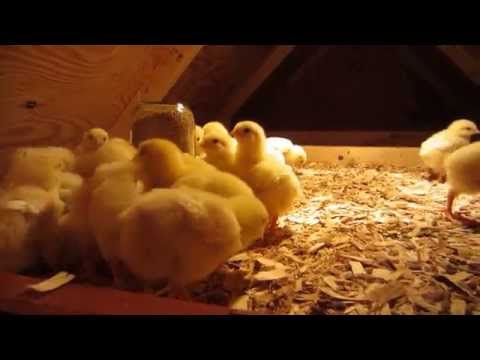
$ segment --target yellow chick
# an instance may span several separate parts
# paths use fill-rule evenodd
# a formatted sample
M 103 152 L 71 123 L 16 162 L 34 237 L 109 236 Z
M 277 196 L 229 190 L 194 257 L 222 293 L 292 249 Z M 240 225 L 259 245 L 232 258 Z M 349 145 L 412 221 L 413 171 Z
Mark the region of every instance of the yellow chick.
M 285 155 L 285 162 L 289 165 L 297 168 L 301 167 L 305 165 L 307 161 L 307 155 L 305 151 L 302 146 L 297 145 L 293 145 L 288 151 Z
M 480 222 L 467 218 L 458 213 L 454 214 L 452 210 L 455 198 L 462 194 L 475 194 L 480 192 L 480 142 L 475 142 L 461 148 L 454 152 L 446 158 L 445 165 L 448 185 L 450 186 L 448 197 L 446 213 L 451 218 L 459 221 L 469 226 L 479 226 Z
M 262 202 L 256 198 L 251 188 L 242 180 L 235 175 L 220 171 L 212 171 L 206 175 L 204 174 L 199 175 L 195 174 L 188 175 L 180 178 L 171 188 L 190 188 L 209 192 L 218 195 L 227 199 L 227 203 L 233 210 L 241 228 L 241 240 L 243 249 L 247 248 L 257 240 L 262 239 L 268 220 L 268 214 Z
M 444 164 L 445 158 L 456 150 L 470 143 L 470 137 L 479 132 L 475 123 L 469 120 L 463 119 L 452 122 L 448 128 L 433 135 L 422 143 L 420 149 L 419 154 L 430 174 L 431 179 L 440 178 L 443 182 L 446 174 Z
M 125 176 L 107 179 L 93 190 L 88 207 L 88 223 L 95 238 L 98 249 L 102 257 L 110 265 L 116 286 L 120 286 L 121 271 L 118 265 L 116 252 L 118 241 L 120 235 L 119 220 L 119 214 L 130 206 L 133 202 L 143 191 L 143 184 L 132 176 Z M 94 247 L 90 248 L 94 256 L 97 251 Z
M 95 151 L 105 144 L 110 138 L 108 132 L 101 128 L 93 128 L 86 131 L 83 135 L 82 140 L 75 150 L 76 154 L 79 155 L 86 153 Z
M 239 251 L 242 247 L 240 240 L 240 228 L 233 212 L 226 204 L 226 200 L 216 195 L 193 189 L 183 188 L 181 189 L 155 189 L 139 197 L 121 216 L 121 234 L 118 253 L 121 261 L 135 277 L 148 286 L 156 286 L 166 280 L 172 289 L 183 295 L 187 286 L 208 276 L 230 257 Z
M 57 189 L 59 185 L 59 173 L 73 170 L 75 159 L 74 154 L 68 149 L 60 147 L 26 147 L 18 149 L 12 154 L 6 174 L 3 180 L 3 186 L 7 189 L 11 187 L 23 185 L 35 185 L 47 190 Z
M 210 130 L 210 132 L 205 136 L 200 144 L 205 153 L 204 160 L 214 166 L 218 169 L 224 171 L 232 172 L 234 166 L 235 156 L 237 144 L 236 140 L 232 138 L 228 132 L 226 132 L 215 130 Z
M 135 156 L 137 151 L 130 143 L 123 139 L 117 138 L 108 139 L 108 134 L 102 129 L 95 128 L 87 131 L 82 142 L 78 148 L 76 166 L 76 170 L 81 176 L 88 177 L 92 176 L 96 168 L 101 164 L 110 163 L 117 161 L 132 160 Z
M 262 202 L 265 206 L 270 216 L 270 231 L 275 227 L 278 217 L 288 211 L 293 205 L 296 199 L 302 195 L 301 186 L 291 167 L 286 165 L 281 164 L 268 158 L 266 151 L 266 147 L 265 134 L 263 128 L 258 124 L 252 121 L 243 121 L 236 124 L 231 134 L 237 139 L 238 143 L 237 152 L 235 162 L 235 170 L 239 176 L 251 186 L 255 194 Z
M 63 209 L 63 204 L 57 200 L 53 194 L 37 186 L 24 185 L 12 188 L 2 193 L 0 199 L 0 270 L 16 272 L 21 272 L 38 265 L 43 257 L 48 257 L 51 251 L 56 248 L 56 233 L 58 220 Z
M 204 153 L 202 148 L 200 145 L 200 144 L 203 139 L 204 134 L 203 133 L 203 128 L 197 125 L 195 127 L 195 155 L 198 156 L 203 156 Z
M 266 145 L 268 149 L 272 149 L 278 151 L 284 155 L 294 146 L 291 140 L 281 137 L 268 137 L 266 140 Z
M 203 132 L 204 136 L 208 135 L 211 132 L 221 133 L 225 134 L 229 134 L 228 130 L 226 128 L 221 122 L 216 121 L 212 121 L 207 123 L 203 126 Z
M 140 143 L 137 157 L 135 161 L 142 163 L 143 168 L 149 179 L 152 179 L 152 187 L 169 187 L 180 178 L 190 173 L 201 173 L 205 171 L 211 171 L 215 169 L 213 166 L 200 159 L 184 153 L 171 141 L 164 139 L 150 139 Z

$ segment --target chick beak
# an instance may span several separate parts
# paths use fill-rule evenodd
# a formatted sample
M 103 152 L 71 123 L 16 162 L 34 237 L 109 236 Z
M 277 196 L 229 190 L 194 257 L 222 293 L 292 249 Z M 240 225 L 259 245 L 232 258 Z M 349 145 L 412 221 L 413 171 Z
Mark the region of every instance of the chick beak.
M 230 135 L 234 137 L 235 138 L 236 138 L 238 134 L 238 130 L 239 129 L 235 128 L 230 132 Z

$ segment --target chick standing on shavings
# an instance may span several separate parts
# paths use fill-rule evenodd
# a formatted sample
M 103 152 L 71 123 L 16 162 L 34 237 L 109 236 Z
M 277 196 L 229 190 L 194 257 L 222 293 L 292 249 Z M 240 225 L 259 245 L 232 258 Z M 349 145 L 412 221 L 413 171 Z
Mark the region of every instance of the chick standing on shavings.
M 430 180 L 439 179 L 443 182 L 445 181 L 446 172 L 444 163 L 447 156 L 456 150 L 470 143 L 470 137 L 479 132 L 476 124 L 470 120 L 460 119 L 451 123 L 448 128 L 433 135 L 422 143 L 420 149 L 419 154 L 427 169 L 430 176 Z
M 455 198 L 462 194 L 476 194 L 480 192 L 480 142 L 475 142 L 457 150 L 446 158 L 445 165 L 449 189 L 446 213 L 451 218 L 459 221 L 468 226 L 479 226 L 480 222 L 466 217 L 458 213 L 453 213 L 452 209 Z
M 258 124 L 252 121 L 243 121 L 236 124 L 232 132 L 238 143 L 235 161 L 235 173 L 248 183 L 252 188 L 256 196 L 263 202 L 270 216 L 270 225 L 268 230 L 272 230 L 276 227 L 276 223 L 279 216 L 289 211 L 297 199 L 303 195 L 300 183 L 298 179 L 290 166 L 282 164 L 270 158 L 266 150 L 266 142 L 265 133 L 262 127 Z

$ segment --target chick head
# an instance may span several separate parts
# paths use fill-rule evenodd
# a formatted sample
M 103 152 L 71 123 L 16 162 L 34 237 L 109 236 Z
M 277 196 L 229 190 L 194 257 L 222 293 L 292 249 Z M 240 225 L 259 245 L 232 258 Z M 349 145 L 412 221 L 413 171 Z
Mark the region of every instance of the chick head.
M 153 178 L 154 176 L 154 183 L 160 187 L 169 186 L 175 181 L 183 166 L 183 154 L 176 144 L 166 139 L 160 139 L 159 138 L 146 140 L 139 144 L 137 156 L 134 159 L 135 162 L 140 162 Z
M 82 143 L 85 149 L 91 151 L 95 150 L 99 148 L 108 141 L 109 137 L 109 135 L 104 129 L 98 128 L 92 128 L 85 132 L 83 138 Z
M 479 131 L 477 125 L 473 122 L 469 120 L 465 119 L 458 119 L 460 120 L 453 121 L 448 128 L 448 131 L 453 133 L 460 137 L 469 138 L 473 135 L 479 133 Z
M 257 123 L 252 121 L 242 121 L 237 123 L 231 133 L 232 136 L 237 140 L 239 144 L 252 144 L 264 143 L 266 139 L 265 133 L 263 128 Z
M 225 134 L 217 132 L 211 132 L 202 139 L 200 145 L 206 153 L 216 153 L 221 152 L 226 150 L 231 151 L 234 144 L 231 139 L 229 133 Z
M 307 160 L 307 156 L 305 151 L 302 146 L 297 145 L 295 145 L 288 151 L 287 156 L 288 161 L 292 166 L 299 167 L 305 165 L 305 164 Z
M 206 123 L 203 127 L 203 131 L 204 135 L 206 135 L 211 132 L 219 132 L 223 133 L 228 134 L 228 131 L 222 123 L 218 121 L 213 121 Z

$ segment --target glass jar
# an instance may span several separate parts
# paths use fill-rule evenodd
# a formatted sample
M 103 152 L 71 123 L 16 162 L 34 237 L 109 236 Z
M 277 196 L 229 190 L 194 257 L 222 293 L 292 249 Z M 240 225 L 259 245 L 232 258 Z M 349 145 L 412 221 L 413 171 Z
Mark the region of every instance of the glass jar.
M 184 152 L 194 155 L 195 147 L 195 122 L 193 113 L 181 104 L 165 104 L 154 102 L 144 102 L 139 107 L 135 115 L 135 121 L 133 126 L 131 135 L 133 144 L 137 147 L 142 141 L 153 138 L 161 138 L 169 140 L 173 142 Z

